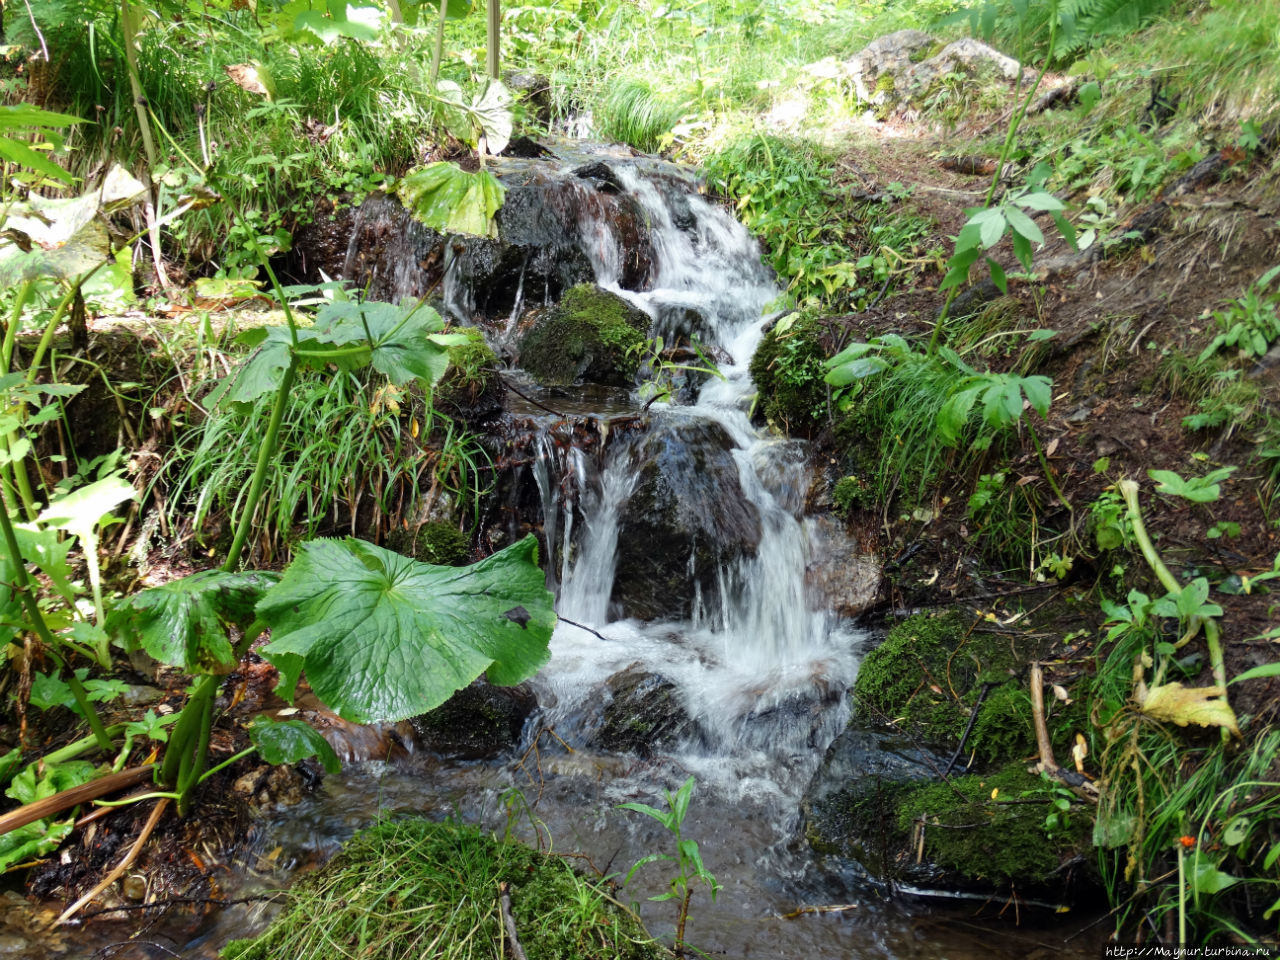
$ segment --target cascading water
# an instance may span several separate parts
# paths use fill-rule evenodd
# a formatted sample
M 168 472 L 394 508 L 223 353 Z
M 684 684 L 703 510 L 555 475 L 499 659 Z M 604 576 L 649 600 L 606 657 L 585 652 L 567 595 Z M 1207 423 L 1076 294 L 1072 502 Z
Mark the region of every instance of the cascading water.
M 582 501 L 584 529 L 576 545 L 566 539 L 563 553 L 575 556 L 560 592 L 560 613 L 611 638 L 613 644 L 572 625 L 562 626 L 553 642 L 553 662 L 545 673 L 557 701 L 545 719 L 555 725 L 577 709 L 577 701 L 595 697 L 606 676 L 635 662 L 675 683 L 687 711 L 696 719 L 700 735 L 698 756 L 687 758 L 732 779 L 749 768 L 763 776 L 771 755 L 788 756 L 812 749 L 820 727 L 837 727 L 842 718 L 830 692 L 845 690 L 853 678 L 855 636 L 813 600 L 805 582 L 814 532 L 800 517 L 808 477 L 791 444 L 764 436 L 750 424 L 747 413 L 752 388 L 747 365 L 765 330 L 764 309 L 780 292 L 761 263 L 756 243 L 735 220 L 688 189 L 647 179 L 633 168 L 615 164 L 618 182 L 640 202 L 649 222 L 654 259 L 650 289 L 635 293 L 619 285 L 619 245 L 604 223 L 585 220 L 579 226 L 600 285 L 628 299 L 660 324 L 665 317 L 697 310 L 706 344 L 730 357 L 690 407 L 652 407 L 653 430 L 663 430 L 665 421 L 708 422 L 727 435 L 741 493 L 759 520 L 759 541 L 752 555 L 725 559 L 713 573 L 713 589 L 701 592 L 689 619 L 673 623 L 609 622 L 609 600 L 614 583 L 620 513 L 635 485 L 643 443 L 615 442 L 597 481 Z M 671 565 L 694 564 L 694 557 L 663 557 Z M 766 757 L 746 748 L 749 744 L 768 747 Z

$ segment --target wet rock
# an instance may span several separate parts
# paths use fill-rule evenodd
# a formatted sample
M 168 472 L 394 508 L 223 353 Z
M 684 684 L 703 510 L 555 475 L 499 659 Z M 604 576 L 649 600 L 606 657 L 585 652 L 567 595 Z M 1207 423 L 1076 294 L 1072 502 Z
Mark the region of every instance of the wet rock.
M 807 583 L 822 599 L 822 605 L 830 608 L 843 617 L 856 617 L 871 607 L 878 596 L 882 573 L 879 558 L 868 552 L 852 537 L 844 533 L 844 525 L 829 514 L 814 518 L 818 540 L 812 554 L 813 558 L 807 573 Z
M 535 696 L 527 686 L 497 687 L 480 679 L 456 693 L 442 705 L 434 710 L 414 718 L 412 722 L 421 745 L 445 756 L 467 759 L 479 759 L 493 756 L 516 745 L 519 741 L 525 722 L 537 705 Z
M 26 939 L 15 934 L 0 934 L 0 956 L 28 956 L 30 945 Z
M 570 289 L 559 304 L 542 315 L 524 338 L 520 347 L 520 365 L 542 385 L 566 385 L 581 381 L 616 386 L 632 386 L 639 363 L 639 349 L 645 343 L 650 317 L 619 296 L 593 285 L 583 284 Z
M 122 884 L 122 891 L 125 898 L 136 902 L 145 899 L 147 891 L 147 883 L 145 877 L 138 874 L 133 874 L 125 878 Z
M 896 823 L 898 802 L 916 784 L 934 779 L 946 762 L 897 734 L 881 729 L 851 725 L 833 741 L 801 801 L 807 839 L 819 853 L 840 856 L 858 862 L 872 877 L 933 885 L 943 880 L 943 872 L 931 863 L 917 864 Z
M 263 764 L 248 771 L 236 779 L 231 786 L 231 792 L 235 795 L 247 798 L 254 796 L 271 772 L 271 765 Z
M 693 722 L 679 700 L 676 686 L 662 675 L 648 672 L 638 662 L 610 677 L 605 683 L 612 699 L 604 709 L 604 721 L 598 736 L 600 745 L 609 750 L 635 752 L 647 755 L 657 749 L 680 741 L 693 729 Z
M 698 593 L 708 600 L 715 595 L 718 568 L 743 556 L 754 556 L 761 537 L 759 512 L 741 488 L 732 439 L 723 427 L 711 421 L 673 419 L 660 422 L 638 440 L 633 454 L 637 475 L 636 484 L 620 513 L 617 560 L 611 604 L 618 615 L 646 620 L 690 617 Z

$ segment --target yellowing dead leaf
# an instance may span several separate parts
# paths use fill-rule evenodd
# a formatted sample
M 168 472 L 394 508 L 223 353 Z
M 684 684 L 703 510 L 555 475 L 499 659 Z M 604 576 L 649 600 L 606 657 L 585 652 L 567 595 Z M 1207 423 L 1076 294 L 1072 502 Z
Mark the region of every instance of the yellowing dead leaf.
M 1219 686 L 1188 688 L 1177 681 L 1149 688 L 1141 704 L 1142 711 L 1155 719 L 1170 721 L 1182 726 L 1193 723 L 1203 726 L 1216 726 L 1226 728 L 1236 736 L 1240 736 L 1235 713 L 1225 698 L 1225 689 Z

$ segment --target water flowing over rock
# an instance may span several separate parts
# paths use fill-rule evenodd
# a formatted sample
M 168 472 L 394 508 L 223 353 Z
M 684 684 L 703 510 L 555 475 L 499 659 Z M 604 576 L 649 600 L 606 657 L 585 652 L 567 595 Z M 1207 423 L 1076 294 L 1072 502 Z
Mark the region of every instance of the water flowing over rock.
M 730 433 L 713 421 L 674 419 L 655 424 L 636 444 L 630 460 L 636 483 L 620 512 L 614 584 L 610 597 L 612 607 L 621 617 L 683 619 L 690 617 L 700 596 L 712 597 L 717 590 L 717 576 L 722 564 L 754 555 L 762 537 L 758 509 L 742 491 Z

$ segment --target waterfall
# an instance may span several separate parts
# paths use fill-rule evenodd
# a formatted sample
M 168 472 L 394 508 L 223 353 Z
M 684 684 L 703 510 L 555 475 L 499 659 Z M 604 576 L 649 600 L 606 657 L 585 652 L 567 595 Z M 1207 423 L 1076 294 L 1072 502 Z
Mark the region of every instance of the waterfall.
M 646 449 L 643 439 L 617 440 L 608 447 L 601 471 L 588 482 L 574 484 L 576 504 L 543 505 L 551 536 L 561 535 L 566 563 L 559 584 L 558 611 L 595 632 L 562 623 L 552 642 L 553 660 L 542 681 L 556 706 L 549 711 L 550 722 L 562 722 L 598 694 L 605 677 L 636 662 L 676 684 L 685 708 L 699 725 L 704 759 L 738 777 L 745 767 L 812 749 L 815 739 L 834 734 L 844 719 L 839 707 L 826 709 L 853 680 L 855 636 L 813 597 L 805 579 L 818 532 L 801 516 L 809 477 L 795 444 L 766 435 L 750 423 L 748 412 L 754 388 L 747 367 L 768 323 L 764 313 L 780 293 L 748 232 L 727 213 L 673 178 L 656 179 L 622 163 L 611 167 L 622 187 L 641 205 L 649 227 L 654 261 L 645 290 L 629 290 L 621 285 L 622 242 L 585 205 L 577 228 L 599 284 L 644 310 L 658 324 L 671 315 L 694 309 L 702 319 L 704 343 L 728 356 L 691 406 L 651 406 L 650 435 L 667 430 L 726 437 L 743 504 L 758 525 L 758 542 L 749 555 L 721 558 L 712 573 L 697 570 L 699 557 L 664 556 L 670 568 L 684 567 L 689 579 L 703 572 L 689 616 L 645 622 L 612 617 L 610 597 L 615 585 L 622 511 L 635 490 Z M 578 538 L 572 542 L 557 520 L 575 511 L 582 517 Z

